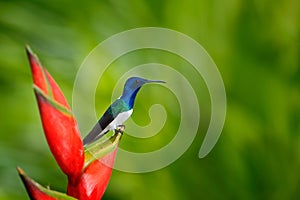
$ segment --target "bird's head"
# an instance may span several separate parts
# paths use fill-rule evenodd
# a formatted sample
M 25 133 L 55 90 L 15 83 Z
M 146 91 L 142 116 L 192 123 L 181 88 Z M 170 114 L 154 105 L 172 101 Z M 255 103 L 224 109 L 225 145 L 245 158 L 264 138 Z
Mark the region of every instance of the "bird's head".
M 142 87 L 144 84 L 149 83 L 165 83 L 164 81 L 158 80 L 148 80 L 143 78 L 137 77 L 133 77 L 129 78 L 126 82 L 124 88 L 124 92 L 125 90 L 130 93 L 133 92 L 134 92 Z
M 132 103 L 132 105 L 134 100 L 136 96 L 136 95 L 139 90 L 144 84 L 151 83 L 165 83 L 164 81 L 158 80 L 148 80 L 143 78 L 137 77 L 130 77 L 126 82 L 124 86 L 124 88 L 122 96 L 123 99 L 127 99 L 131 101 L 130 104 Z

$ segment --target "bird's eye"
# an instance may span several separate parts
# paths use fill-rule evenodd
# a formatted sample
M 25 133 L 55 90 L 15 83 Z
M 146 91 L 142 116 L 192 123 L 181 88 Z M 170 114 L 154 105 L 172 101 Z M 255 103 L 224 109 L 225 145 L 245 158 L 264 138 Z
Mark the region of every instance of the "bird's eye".
M 140 83 L 140 80 L 136 80 L 136 83 Z

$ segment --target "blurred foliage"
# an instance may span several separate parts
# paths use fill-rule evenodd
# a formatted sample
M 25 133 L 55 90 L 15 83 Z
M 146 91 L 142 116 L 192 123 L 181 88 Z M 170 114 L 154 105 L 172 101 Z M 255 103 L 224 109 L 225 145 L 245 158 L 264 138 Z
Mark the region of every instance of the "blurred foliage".
M 150 51 L 134 55 L 143 61 L 150 61 L 151 57 L 143 54 L 157 54 L 156 59 L 167 64 L 178 63 L 180 70 L 191 82 L 201 102 L 201 121 L 199 131 L 192 145 L 181 158 L 166 168 L 148 174 L 131 174 L 114 171 L 104 199 L 251 199 L 300 199 L 300 193 L 300 12 L 299 0 L 255 1 L 247 0 L 213 1 L 179 0 L 160 1 L 156 0 L 104 1 L 77 1 L 1 0 L 0 5 L 0 70 L 0 113 L 0 199 L 25 199 L 27 195 L 14 167 L 19 165 L 32 177 L 42 184 L 61 191 L 65 191 L 66 178 L 60 171 L 51 155 L 44 138 L 33 91 L 30 71 L 24 49 L 25 43 L 30 45 L 59 84 L 70 103 L 72 98 L 72 89 L 77 70 L 85 57 L 98 43 L 116 33 L 136 27 L 155 26 L 170 28 L 184 33 L 195 39 L 207 50 L 218 66 L 225 83 L 228 103 L 226 123 L 219 141 L 211 153 L 201 161 L 197 156 L 209 121 L 210 112 L 209 96 L 201 79 L 190 78 L 194 72 L 175 56 Z M 96 95 L 103 103 L 95 105 L 100 115 L 109 104 L 112 86 L 109 81 L 116 82 L 120 76 L 116 68 L 107 70 Z M 148 124 L 149 118 L 143 115 L 152 103 L 156 102 L 154 88 L 147 87 L 148 92 L 141 92 L 137 100 L 138 107 L 133 117 L 139 123 Z M 154 150 L 166 143 L 173 137 L 169 133 L 164 140 L 162 135 L 152 141 Z M 176 115 L 170 114 L 168 131 L 172 133 L 178 127 Z M 134 151 L 134 146 L 125 145 L 137 142 L 123 136 L 122 145 Z M 130 63 L 138 64 L 130 54 L 114 64 L 122 64 L 127 57 Z M 151 143 L 147 143 L 147 150 L 151 150 Z M 164 90 L 169 99 L 173 96 Z M 142 146 L 138 146 L 138 151 L 143 151 Z M 145 98 L 150 99 L 144 106 Z M 165 101 L 160 96 L 159 101 Z

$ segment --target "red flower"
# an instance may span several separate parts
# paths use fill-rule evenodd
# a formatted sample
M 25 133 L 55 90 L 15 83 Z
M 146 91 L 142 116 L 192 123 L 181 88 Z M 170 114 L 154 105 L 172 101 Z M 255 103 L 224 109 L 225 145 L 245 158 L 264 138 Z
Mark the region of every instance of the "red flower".
M 67 195 L 52 191 L 50 189 L 44 188 L 26 176 L 20 168 L 18 170 L 29 195 L 31 199 L 73 199 L 72 196 L 80 200 L 100 200 L 108 184 L 117 150 L 117 146 L 122 134 L 122 130 L 116 131 L 114 135 L 108 140 L 96 143 L 87 149 L 84 149 L 83 144 L 76 121 L 66 100 L 58 85 L 48 72 L 40 63 L 37 58 L 27 46 L 27 53 L 29 60 L 33 77 L 34 87 L 44 131 L 48 144 L 53 155 L 60 168 L 68 177 L 68 184 Z
M 63 94 L 57 84 L 44 67 L 40 64 L 38 60 L 27 47 L 27 53 L 30 63 L 34 84 L 34 88 L 37 100 L 44 130 L 51 151 L 58 164 L 62 170 L 69 178 L 73 179 L 80 175 L 84 162 L 84 151 L 82 142 L 75 119 L 72 115 L 70 108 Z
M 87 200 L 87 199 L 92 200 L 101 199 L 105 191 L 109 181 L 111 173 L 112 173 L 112 168 L 109 166 L 113 165 L 113 164 L 117 149 L 115 149 L 115 150 L 99 160 L 94 161 L 85 169 L 83 174 L 78 182 L 74 184 L 69 184 L 68 187 L 68 194 L 77 198 Z
M 66 200 L 75 200 L 75 198 L 71 197 L 61 193 L 54 191 L 48 189 L 43 187 L 28 177 L 21 168 L 17 168 L 17 169 L 22 180 L 25 186 L 30 197 L 30 199 L 35 200 L 55 200 L 59 199 Z

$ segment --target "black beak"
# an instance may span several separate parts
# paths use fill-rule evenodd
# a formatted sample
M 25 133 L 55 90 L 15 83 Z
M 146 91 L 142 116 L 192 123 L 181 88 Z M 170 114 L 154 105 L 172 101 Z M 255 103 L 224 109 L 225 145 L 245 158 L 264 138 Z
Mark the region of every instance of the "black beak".
M 146 80 L 145 83 L 167 83 L 165 81 L 159 80 Z

